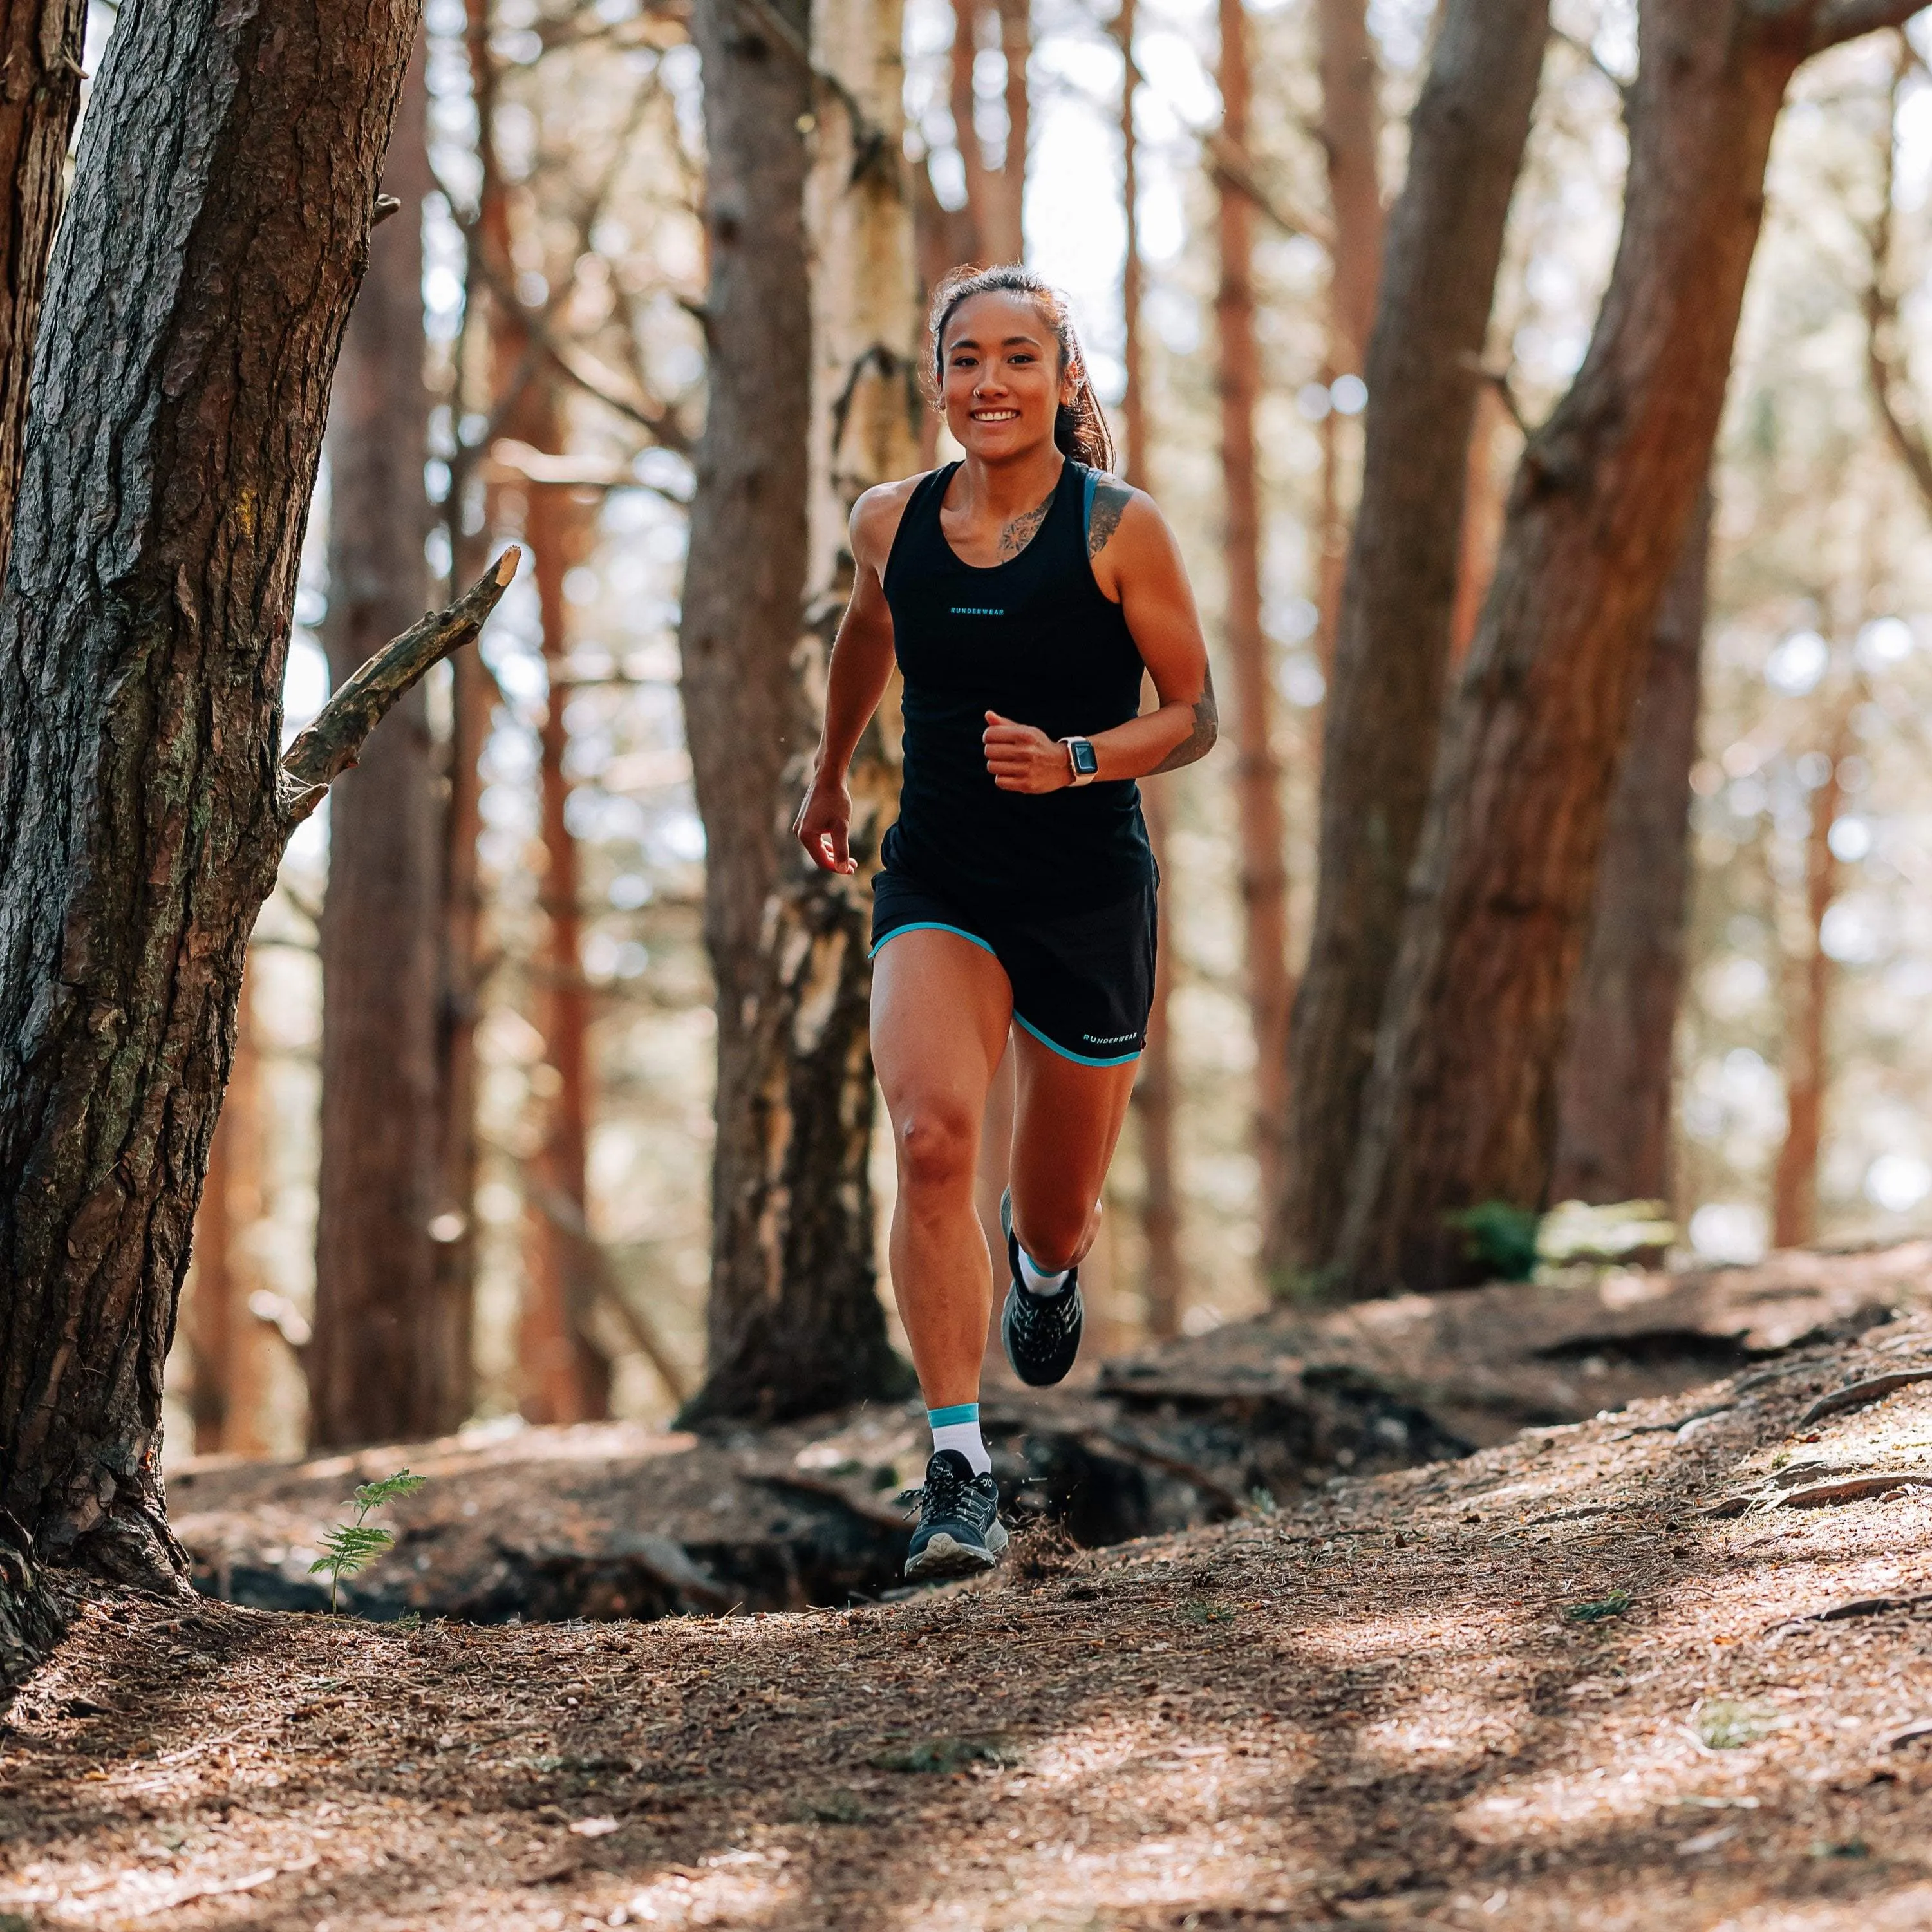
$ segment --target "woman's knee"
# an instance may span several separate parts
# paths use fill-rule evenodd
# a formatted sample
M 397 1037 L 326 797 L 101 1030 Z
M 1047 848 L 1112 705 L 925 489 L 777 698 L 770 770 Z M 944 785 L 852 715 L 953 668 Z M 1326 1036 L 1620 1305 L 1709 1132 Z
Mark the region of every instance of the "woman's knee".
M 976 1174 L 980 1122 L 968 1110 L 954 1102 L 935 1101 L 915 1103 L 902 1111 L 895 1124 L 901 1186 L 911 1192 L 934 1195 L 972 1192 Z

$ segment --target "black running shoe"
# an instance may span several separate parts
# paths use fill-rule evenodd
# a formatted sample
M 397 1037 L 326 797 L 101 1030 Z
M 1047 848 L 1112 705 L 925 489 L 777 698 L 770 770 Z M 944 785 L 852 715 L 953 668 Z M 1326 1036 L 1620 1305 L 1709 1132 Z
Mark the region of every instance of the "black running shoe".
M 921 1504 L 920 1521 L 913 1535 L 903 1574 L 910 1580 L 956 1578 L 978 1574 L 992 1568 L 1009 1538 L 998 1519 L 998 1489 L 991 1474 L 975 1474 L 963 1454 L 950 1448 L 937 1451 L 928 1460 L 923 1488 L 906 1492 L 903 1500 Z
M 1025 1288 L 1021 1277 L 1018 1245 L 1012 1228 L 1010 1190 L 1001 1198 L 1001 1222 L 1006 1241 L 1011 1283 L 1004 1308 L 1001 1333 L 1005 1354 L 1016 1376 L 1027 1384 L 1040 1388 L 1058 1383 L 1068 1374 L 1077 1356 L 1082 1332 L 1083 1310 L 1076 1270 L 1070 1270 L 1063 1286 L 1050 1295 L 1037 1294 Z

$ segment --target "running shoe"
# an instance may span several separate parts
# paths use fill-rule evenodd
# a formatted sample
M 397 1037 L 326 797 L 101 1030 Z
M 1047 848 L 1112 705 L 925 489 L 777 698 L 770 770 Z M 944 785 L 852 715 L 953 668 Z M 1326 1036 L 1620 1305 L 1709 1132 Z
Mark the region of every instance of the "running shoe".
M 1008 1543 L 1008 1533 L 998 1520 L 998 1489 L 991 1474 L 975 1475 L 964 1456 L 956 1449 L 938 1450 L 928 1460 L 923 1488 L 906 1492 L 902 1500 L 920 1504 L 920 1520 L 914 1533 L 903 1574 L 909 1579 L 920 1580 L 958 1577 L 979 1574 L 992 1567 Z
M 1082 1331 L 1083 1309 L 1076 1269 L 1070 1270 L 1062 1286 L 1051 1295 L 1036 1294 L 1025 1288 L 1021 1278 L 1018 1245 L 1013 1231 L 1010 1190 L 1003 1196 L 1000 1216 L 1006 1242 L 1011 1283 L 1004 1308 L 1001 1330 L 1004 1348 L 1009 1363 L 1022 1382 L 1036 1388 L 1052 1385 L 1064 1379 L 1076 1359 Z

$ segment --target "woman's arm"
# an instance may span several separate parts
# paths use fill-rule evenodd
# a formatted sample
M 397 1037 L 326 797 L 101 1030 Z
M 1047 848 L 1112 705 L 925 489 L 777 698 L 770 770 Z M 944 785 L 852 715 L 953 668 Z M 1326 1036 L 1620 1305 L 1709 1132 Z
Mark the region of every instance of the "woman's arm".
M 1204 755 L 1216 740 L 1218 722 L 1205 643 L 1177 542 L 1151 497 L 1109 478 L 1096 488 L 1088 533 L 1089 555 L 1102 592 L 1118 602 L 1160 701 L 1157 708 L 1091 737 L 1102 780 L 1133 778 L 1179 768 Z M 1072 776 L 1065 747 L 1034 728 L 988 712 L 985 741 L 988 769 L 1000 789 L 1041 794 L 1070 785 Z
M 850 874 L 857 868 L 848 849 L 851 802 L 846 779 L 858 742 L 886 690 L 895 659 L 892 620 L 882 586 L 884 565 L 914 480 L 878 487 L 863 494 L 854 506 L 849 527 L 855 570 L 854 592 L 835 638 L 828 670 L 825 719 L 809 785 L 794 821 L 794 832 L 820 870 Z

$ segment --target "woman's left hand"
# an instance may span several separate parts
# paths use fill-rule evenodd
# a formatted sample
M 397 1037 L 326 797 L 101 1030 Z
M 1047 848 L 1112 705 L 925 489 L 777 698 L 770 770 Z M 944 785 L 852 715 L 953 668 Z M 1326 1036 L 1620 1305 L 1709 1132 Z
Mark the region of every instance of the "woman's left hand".
M 988 710 L 983 740 L 988 769 L 999 790 L 1030 794 L 1045 794 L 1064 788 L 1071 784 L 1072 772 L 1066 746 L 1036 728 L 1007 718 Z

